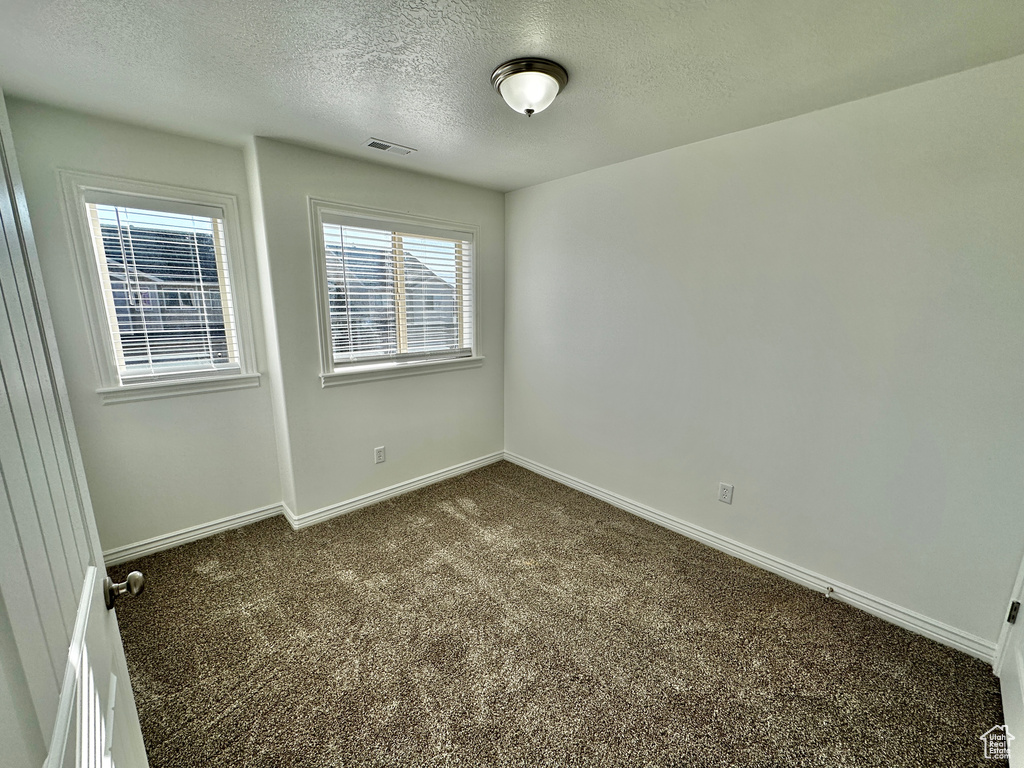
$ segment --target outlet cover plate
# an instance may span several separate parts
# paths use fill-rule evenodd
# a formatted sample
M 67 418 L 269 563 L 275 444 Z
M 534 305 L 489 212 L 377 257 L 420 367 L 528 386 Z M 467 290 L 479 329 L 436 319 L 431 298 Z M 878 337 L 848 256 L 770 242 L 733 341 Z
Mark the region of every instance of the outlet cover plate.
M 727 504 L 731 504 L 733 495 L 734 486 L 730 484 L 720 483 L 718 500 Z
M 384 463 L 386 459 L 385 452 L 385 447 L 381 446 L 374 449 L 374 463 L 379 464 Z

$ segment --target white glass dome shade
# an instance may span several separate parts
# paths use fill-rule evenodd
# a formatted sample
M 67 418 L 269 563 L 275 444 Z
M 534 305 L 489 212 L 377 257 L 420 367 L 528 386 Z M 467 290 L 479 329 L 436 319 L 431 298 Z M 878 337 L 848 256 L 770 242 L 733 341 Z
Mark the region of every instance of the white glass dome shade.
M 568 82 L 568 76 L 564 68 L 554 62 L 542 59 L 517 59 L 505 63 L 498 67 L 491 76 L 492 84 L 511 108 L 518 112 L 531 116 L 546 109 Z

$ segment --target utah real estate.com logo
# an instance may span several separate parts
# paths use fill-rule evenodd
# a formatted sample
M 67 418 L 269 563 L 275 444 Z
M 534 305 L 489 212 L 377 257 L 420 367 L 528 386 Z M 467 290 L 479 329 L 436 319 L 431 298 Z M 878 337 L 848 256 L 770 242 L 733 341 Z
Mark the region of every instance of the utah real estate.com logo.
M 1015 737 L 1010 734 L 1006 725 L 999 725 L 991 728 L 979 737 L 984 742 L 984 758 L 989 759 L 993 759 L 1008 760 L 1010 756 L 1010 743 Z

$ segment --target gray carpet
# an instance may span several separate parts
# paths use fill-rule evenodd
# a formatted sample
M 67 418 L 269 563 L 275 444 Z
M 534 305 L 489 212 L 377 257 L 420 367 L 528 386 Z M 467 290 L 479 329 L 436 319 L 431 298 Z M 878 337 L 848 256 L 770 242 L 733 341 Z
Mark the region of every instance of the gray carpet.
M 110 569 L 117 578 L 136 567 L 147 574 L 147 592 L 118 606 L 119 618 L 152 768 L 204 766 L 995 766 L 982 758 L 980 734 L 1003 721 L 997 682 L 986 665 L 505 462 L 298 532 L 279 517 Z

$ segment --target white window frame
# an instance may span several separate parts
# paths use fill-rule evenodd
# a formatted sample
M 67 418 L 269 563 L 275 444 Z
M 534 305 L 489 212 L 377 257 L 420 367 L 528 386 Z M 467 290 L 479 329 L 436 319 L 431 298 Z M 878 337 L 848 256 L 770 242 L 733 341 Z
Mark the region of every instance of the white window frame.
M 63 194 L 66 221 L 70 235 L 79 292 L 87 317 L 86 325 L 93 353 L 95 369 L 100 385 L 96 390 L 104 404 L 153 399 L 259 386 L 260 378 L 256 368 L 255 347 L 249 304 L 248 283 L 242 249 L 237 199 L 232 195 L 101 175 L 59 170 L 58 175 Z M 200 371 L 179 371 L 151 376 L 137 382 L 122 383 L 116 362 L 117 354 L 109 327 L 105 291 L 99 269 L 85 199 L 97 195 L 123 198 L 128 206 L 132 199 L 150 201 L 158 210 L 161 203 L 171 206 L 191 205 L 219 209 L 222 216 L 238 350 L 238 368 L 222 372 Z
M 474 225 L 340 203 L 311 197 L 309 203 L 321 367 L 321 384 L 323 388 L 375 380 L 478 367 L 483 364 L 484 358 L 480 351 L 479 290 L 477 278 L 479 257 L 477 251 L 478 227 Z M 470 319 L 472 343 L 470 356 L 435 359 L 428 357 L 383 362 L 378 360 L 362 363 L 349 363 L 339 367 L 335 364 L 331 332 L 326 255 L 323 228 L 325 220 L 341 219 L 357 225 L 378 229 L 393 229 L 412 228 L 416 233 L 449 236 L 456 234 L 472 242 L 470 278 L 472 282 Z

